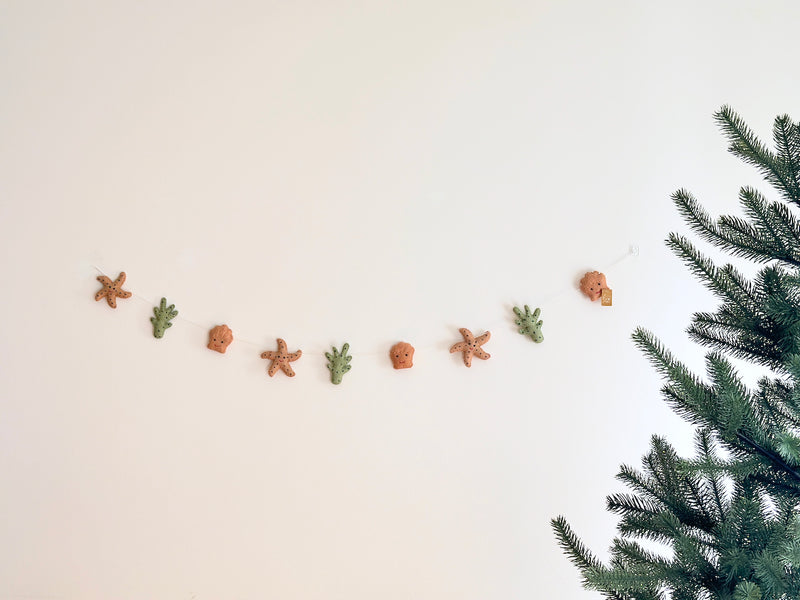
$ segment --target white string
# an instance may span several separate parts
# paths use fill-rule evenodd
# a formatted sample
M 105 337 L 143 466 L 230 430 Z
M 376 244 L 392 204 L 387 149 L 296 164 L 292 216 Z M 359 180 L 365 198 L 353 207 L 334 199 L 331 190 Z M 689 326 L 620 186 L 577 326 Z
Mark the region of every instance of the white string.
M 626 253 L 599 269 L 604 272 L 621 263 L 631 258 L 639 256 L 639 246 L 631 245 Z M 539 300 L 536 303 L 541 306 L 547 305 L 566 293 L 574 293 L 575 289 L 571 287 L 564 287 Z M 178 314 L 175 319 L 185 322 L 207 332 L 215 325 L 202 324 Z M 236 345 L 244 344 L 260 350 L 265 348 L 265 344 L 242 338 L 237 334 L 235 338 Z M 155 302 L 138 294 L 134 291 L 129 290 L 133 297 L 151 306 L 158 305 L 160 301 Z M 366 352 L 358 352 L 358 356 L 375 356 L 388 354 L 388 347 L 386 350 Z M 438 346 L 433 343 L 425 345 L 415 345 L 416 351 L 433 349 Z M 324 356 L 325 352 L 303 352 L 303 356 Z M 488 326 L 485 330 L 490 330 L 507 322 L 496 321 Z M 112 278 L 97 265 L 92 265 L 101 275 Z

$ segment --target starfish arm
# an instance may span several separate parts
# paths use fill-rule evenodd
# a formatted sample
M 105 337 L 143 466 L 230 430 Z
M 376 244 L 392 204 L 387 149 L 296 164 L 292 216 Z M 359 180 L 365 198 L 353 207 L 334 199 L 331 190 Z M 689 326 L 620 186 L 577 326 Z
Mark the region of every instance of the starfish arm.
M 96 278 L 104 287 L 95 294 L 95 300 L 98 301 L 104 297 L 107 297 L 112 288 L 113 282 L 106 276 L 101 275 Z
M 486 332 L 480 336 L 478 336 L 475 340 L 478 346 L 480 346 L 487 342 L 490 338 L 492 334 L 488 331 Z
M 270 365 L 267 372 L 270 377 L 273 377 L 276 373 L 279 370 L 280 366 L 279 362 L 277 360 L 273 360 L 273 361 Z
M 483 360 L 488 360 L 491 356 L 491 355 L 487 353 L 480 348 L 476 348 L 475 350 L 474 348 L 474 355 Z
M 263 359 L 275 360 L 276 356 L 275 357 L 276 353 L 273 351 L 264 351 L 266 352 L 262 352 L 261 357 Z
M 471 351 L 464 351 L 463 355 L 463 359 L 464 363 L 467 367 L 471 367 L 471 364 L 473 352 Z
M 118 276 L 114 282 L 114 284 L 120 287 L 125 283 L 126 279 L 126 274 L 123 270 L 123 272 L 120 272 Z
M 122 290 L 117 290 L 116 295 L 121 298 L 125 299 L 131 297 L 132 293 L 128 291 Z
M 105 295 L 108 305 L 112 308 L 116 308 L 116 297 L 114 293 L 110 291 L 110 292 Z
M 278 353 L 281 354 L 285 354 L 287 350 L 287 345 L 286 343 L 283 339 L 279 338 L 277 339 L 278 347 Z
M 461 352 L 465 351 L 468 347 L 468 344 L 465 342 L 461 342 L 454 344 L 450 349 L 450 353 Z
M 465 341 L 467 342 L 471 342 L 475 339 L 471 331 L 465 328 L 463 328 L 459 329 L 459 331 L 462 335 L 463 336 Z
M 295 373 L 292 368 L 287 362 L 283 363 L 282 362 L 280 367 L 286 375 L 290 377 L 294 377 Z
M 303 351 L 299 350 L 293 353 L 286 353 L 285 355 L 287 362 L 292 362 L 297 360 L 302 356 L 302 352 Z

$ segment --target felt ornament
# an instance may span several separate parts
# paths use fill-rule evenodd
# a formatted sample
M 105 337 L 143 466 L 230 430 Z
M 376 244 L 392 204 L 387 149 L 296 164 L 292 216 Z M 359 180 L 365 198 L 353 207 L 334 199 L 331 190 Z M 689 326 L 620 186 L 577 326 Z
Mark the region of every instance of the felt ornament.
M 591 299 L 590 300 L 595 301 L 601 298 L 604 289 L 609 289 L 607 284 L 605 275 L 597 271 L 592 271 L 585 274 L 579 283 L 581 292 Z
M 231 330 L 227 325 L 223 324 L 212 328 L 209 332 L 209 340 L 207 348 L 224 354 L 233 340 L 233 335 Z
M 392 361 L 394 369 L 404 369 L 411 368 L 413 365 L 414 348 L 411 344 L 404 342 L 399 342 L 390 348 L 390 357 Z
M 327 367 L 331 373 L 331 382 L 337 385 L 341 383 L 344 374 L 348 372 L 351 368 L 350 362 L 353 358 L 347 354 L 349 350 L 349 344 L 345 342 L 340 353 L 335 346 L 332 348 L 333 354 L 326 352 L 325 355 L 328 361 Z
M 154 307 L 153 310 L 155 316 L 150 318 L 151 322 L 153 325 L 153 333 L 155 338 L 163 338 L 165 331 L 172 326 L 171 322 L 178 314 L 174 304 L 167 306 L 166 304 L 167 300 L 163 296 L 158 307 Z
M 540 308 L 536 308 L 532 314 L 528 305 L 524 305 L 524 313 L 519 307 L 514 307 L 513 310 L 517 317 L 515 324 L 519 327 L 518 331 L 520 334 L 529 336 L 534 342 L 541 343 L 544 339 L 542 331 L 543 321 L 538 319 L 541 313 Z
M 294 377 L 295 373 L 290 364 L 300 358 L 302 354 L 301 349 L 291 354 L 287 350 L 287 344 L 283 339 L 277 338 L 278 347 L 278 351 L 266 351 L 261 354 L 261 358 L 270 360 L 271 362 L 268 368 L 268 375 L 272 377 L 280 370 L 290 377 Z
M 126 299 L 131 297 L 132 293 L 121 289 L 126 280 L 126 273 L 121 271 L 119 275 L 113 282 L 108 276 L 98 276 L 97 280 L 103 284 L 103 288 L 95 294 L 95 300 L 98 301 L 105 297 L 108 305 L 112 308 L 116 309 L 116 297 Z
M 467 367 L 471 367 L 472 357 L 475 356 L 483 360 L 489 359 L 491 355 L 486 352 L 480 347 L 490 339 L 491 335 L 488 331 L 476 338 L 467 328 L 462 328 L 458 330 L 462 334 L 464 341 L 454 344 L 450 349 L 450 353 L 461 352 L 463 356 L 464 363 Z

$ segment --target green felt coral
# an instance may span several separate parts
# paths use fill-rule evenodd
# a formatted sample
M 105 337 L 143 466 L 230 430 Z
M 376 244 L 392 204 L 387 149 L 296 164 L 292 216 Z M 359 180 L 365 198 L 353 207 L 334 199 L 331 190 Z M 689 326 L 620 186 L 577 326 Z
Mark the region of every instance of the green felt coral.
M 342 348 L 340 353 L 336 347 L 332 347 L 333 354 L 326 352 L 325 355 L 329 362 L 327 367 L 331 372 L 331 379 L 332 383 L 337 385 L 342 382 L 343 375 L 351 369 L 350 361 L 352 360 L 352 356 L 348 355 L 349 348 L 349 344 L 345 343 Z
M 542 331 L 543 321 L 538 319 L 542 311 L 537 307 L 532 314 L 528 305 L 524 305 L 524 312 L 518 307 L 512 308 L 517 317 L 515 324 L 520 327 L 518 330 L 520 334 L 529 336 L 535 343 L 541 343 L 544 339 Z
M 153 310 L 155 316 L 150 319 L 153 326 L 153 333 L 155 338 L 162 338 L 166 330 L 172 326 L 171 320 L 175 318 L 178 314 L 174 304 L 168 306 L 166 305 L 167 299 L 162 297 L 159 307 L 154 307 Z

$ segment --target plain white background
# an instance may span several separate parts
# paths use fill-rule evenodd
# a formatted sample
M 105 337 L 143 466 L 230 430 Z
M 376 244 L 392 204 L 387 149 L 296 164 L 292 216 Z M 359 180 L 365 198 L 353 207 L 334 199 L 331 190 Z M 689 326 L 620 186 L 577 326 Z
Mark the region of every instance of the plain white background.
M 738 186 L 754 184 L 774 196 L 753 171 L 729 156 L 711 114 L 728 102 L 764 137 L 779 112 L 800 117 L 796 2 L 449 1 L 370 2 L 6 1 L 0 2 L 0 276 L 5 324 L 0 353 L 0 598 L 323 600 L 592 598 L 555 544 L 548 520 L 563 513 L 602 557 L 613 535 L 615 519 L 603 509 L 620 462 L 638 463 L 652 433 L 665 434 L 684 454 L 691 451 L 691 431 L 661 402 L 659 379 L 629 340 L 634 326 L 645 325 L 690 365 L 702 370 L 703 351 L 683 334 L 693 312 L 717 304 L 662 245 L 669 230 L 685 231 L 668 198 L 685 185 L 715 214 L 735 211 Z M 447 351 L 462 327 L 492 331 L 491 359 L 468 368 Z M 293 379 L 268 376 L 259 352 L 274 348 L 276 336 L 305 351 Z M 96 265 L 112 276 L 125 269 L 134 297 L 113 309 L 94 301 Z M 575 288 L 583 271 L 605 268 L 615 296 L 612 309 L 588 302 Z M 538 346 L 515 332 L 511 306 L 542 306 L 546 341 Z M 341 386 L 330 385 L 323 352 L 344 342 L 352 344 L 353 367 Z M 161 341 L 151 337 L 150 310 L 162 295 L 177 305 L 181 317 Z M 386 353 L 400 339 L 418 346 L 414 369 L 394 372 Z M 208 327 L 225 322 L 237 338 L 224 357 L 205 348 Z M 641 256 L 620 261 L 633 243 Z

